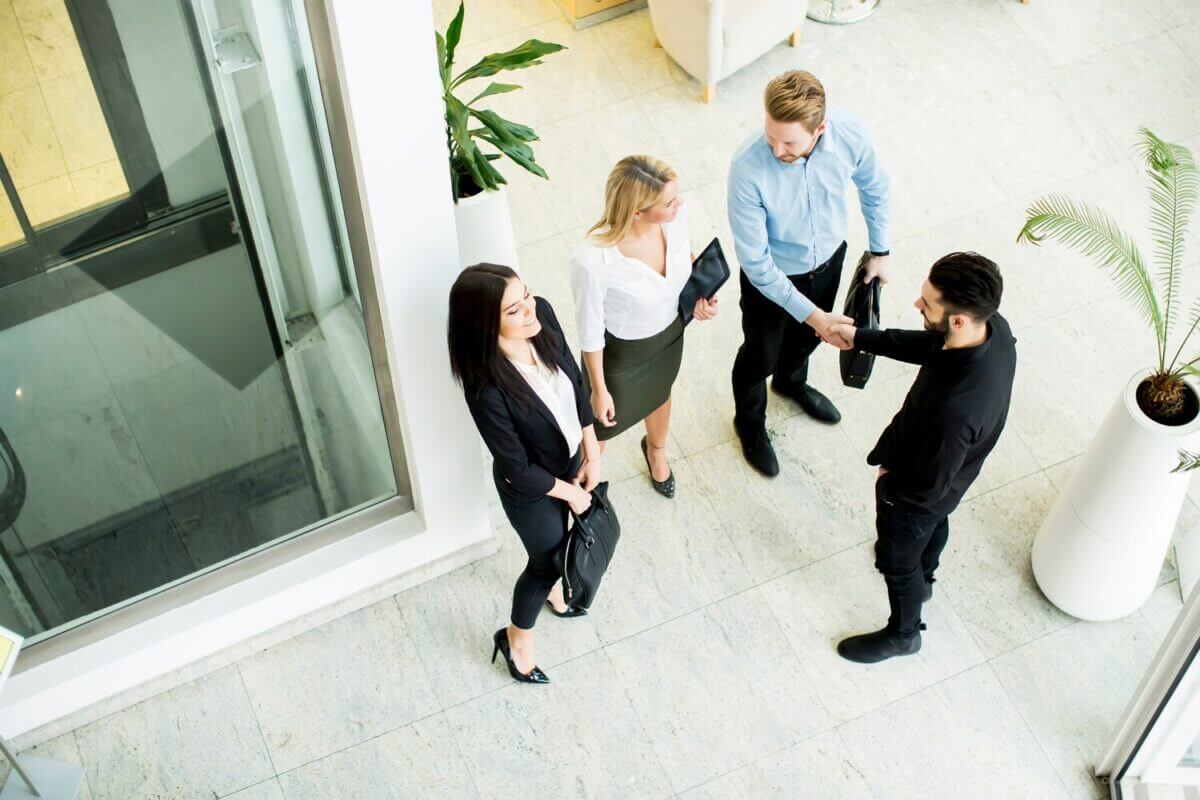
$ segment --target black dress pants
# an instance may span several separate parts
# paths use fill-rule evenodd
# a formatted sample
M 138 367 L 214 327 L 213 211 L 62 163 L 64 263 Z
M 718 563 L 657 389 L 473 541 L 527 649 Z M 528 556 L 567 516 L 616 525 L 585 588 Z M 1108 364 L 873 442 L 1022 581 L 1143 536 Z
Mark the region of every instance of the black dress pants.
M 765 429 L 767 401 L 766 377 L 774 375 L 774 384 L 783 391 L 797 389 L 807 382 L 808 358 L 822 341 L 810 325 L 798 321 L 782 307 L 765 297 L 741 271 L 740 275 L 743 342 L 734 361 L 732 380 L 735 405 L 735 426 L 740 434 L 752 435 Z M 832 311 L 840 281 L 847 246 L 844 241 L 829 260 L 810 273 L 788 277 L 796 289 L 824 311 Z
M 502 476 L 497 468 L 493 466 L 494 479 L 505 514 L 518 534 L 527 552 L 528 560 L 514 587 L 511 614 L 512 624 L 521 629 L 532 629 L 539 613 L 556 581 L 561 577 L 555 565 L 555 555 L 564 544 L 570 516 L 568 503 L 549 496 L 532 497 L 515 492 Z M 582 462 L 582 449 L 575 454 L 566 473 L 556 477 L 569 482 L 577 475 Z
M 876 568 L 883 574 L 886 583 L 891 611 L 888 629 L 906 638 L 919 632 L 925 583 L 932 582 L 949 534 L 948 516 L 931 514 L 918 509 L 897 505 L 883 498 L 877 484 L 876 496 L 877 516 Z

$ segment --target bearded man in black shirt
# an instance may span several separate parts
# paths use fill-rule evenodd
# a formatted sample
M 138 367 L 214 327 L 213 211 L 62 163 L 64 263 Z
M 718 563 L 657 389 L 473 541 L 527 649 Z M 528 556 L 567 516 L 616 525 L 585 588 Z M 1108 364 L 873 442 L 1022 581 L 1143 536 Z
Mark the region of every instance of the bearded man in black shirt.
M 838 644 L 838 653 L 853 662 L 870 663 L 918 652 L 921 646 L 921 607 L 932 597 L 934 574 L 949 534 L 948 518 L 976 477 L 1003 430 L 1007 418 L 1016 363 L 1015 341 L 1008 323 L 998 312 L 1003 287 L 998 265 L 977 253 L 951 253 L 933 264 L 915 306 L 924 318 L 924 330 L 859 330 L 845 323 L 832 328 L 841 349 L 854 349 L 920 365 L 920 370 L 901 407 L 868 456 L 868 464 L 880 467 L 876 487 L 877 518 L 876 567 L 885 576 L 891 612 L 887 626 L 879 631 L 847 638 Z

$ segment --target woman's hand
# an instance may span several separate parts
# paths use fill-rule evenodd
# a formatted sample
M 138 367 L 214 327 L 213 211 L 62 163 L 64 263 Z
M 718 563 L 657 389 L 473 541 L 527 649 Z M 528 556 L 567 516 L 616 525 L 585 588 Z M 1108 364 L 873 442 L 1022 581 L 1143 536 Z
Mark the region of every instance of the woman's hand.
M 599 460 L 590 460 L 584 462 L 575 480 L 576 485 L 581 485 L 583 490 L 590 493 L 603 479 L 601 465 Z
M 582 514 L 590 507 L 592 500 L 592 496 L 590 492 L 586 491 L 577 484 L 571 484 L 566 498 L 571 510 L 577 514 Z
M 708 300 L 702 297 L 697 300 L 694 310 L 694 318 L 702 321 L 714 319 L 718 313 L 718 298 L 714 296 L 712 300 Z
M 591 403 L 594 415 L 597 421 L 602 425 L 606 427 L 612 427 L 616 425 L 615 408 L 614 402 L 610 393 L 606 391 L 596 391 L 594 390 L 591 395 Z

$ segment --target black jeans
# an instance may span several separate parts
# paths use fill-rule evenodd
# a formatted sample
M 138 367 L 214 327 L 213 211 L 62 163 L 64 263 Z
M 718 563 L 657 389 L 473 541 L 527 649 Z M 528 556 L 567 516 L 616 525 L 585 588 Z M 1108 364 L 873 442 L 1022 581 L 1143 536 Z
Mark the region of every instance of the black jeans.
M 569 508 L 566 502 L 549 496 L 531 497 L 516 493 L 494 466 L 494 478 L 503 509 L 526 549 L 528 560 L 514 587 L 511 614 L 512 624 L 521 629 L 532 629 L 539 613 L 556 581 L 561 577 L 555 565 L 555 556 L 565 540 L 569 519 Z M 566 473 L 557 477 L 569 482 L 577 475 L 582 462 L 582 449 L 575 455 Z
M 810 325 L 798 321 L 782 307 L 765 297 L 742 272 L 740 276 L 742 324 L 744 339 L 735 359 L 732 376 L 735 405 L 735 425 L 740 433 L 753 434 L 765 429 L 767 401 L 766 377 L 774 375 L 774 385 L 785 391 L 801 387 L 807 382 L 808 359 L 821 340 Z M 796 289 L 824 311 L 832 311 L 841 277 L 847 245 L 844 241 L 829 260 L 810 273 L 788 277 Z
M 877 519 L 876 567 L 883 575 L 886 582 L 891 612 L 887 628 L 907 638 L 915 635 L 920 629 L 924 584 L 932 581 L 949 534 L 948 516 L 929 514 L 919 509 L 895 504 L 884 497 L 877 483 L 876 490 Z

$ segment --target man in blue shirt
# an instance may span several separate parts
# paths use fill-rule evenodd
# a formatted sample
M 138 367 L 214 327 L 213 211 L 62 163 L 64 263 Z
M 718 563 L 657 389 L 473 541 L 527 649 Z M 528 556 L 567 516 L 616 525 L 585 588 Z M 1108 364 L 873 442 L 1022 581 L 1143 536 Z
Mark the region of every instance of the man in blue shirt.
M 848 113 L 826 107 L 823 86 L 812 74 L 794 69 L 770 81 L 765 92 L 765 129 L 741 146 L 733 158 L 728 183 L 728 210 L 740 271 L 743 341 L 731 373 L 736 410 L 734 423 L 747 461 L 766 476 L 778 475 L 779 465 L 765 428 L 767 397 L 765 379 L 773 374 L 772 389 L 797 401 L 808 415 L 830 424 L 840 421 L 840 413 L 829 399 L 807 383 L 808 358 L 822 340 L 832 341 L 831 325 L 853 321 L 833 311 L 846 249 L 847 210 L 845 188 L 849 180 L 855 184 L 869 233 L 870 260 L 865 278 L 887 282 L 890 270 L 888 254 L 889 178 L 880 167 L 863 123 Z

